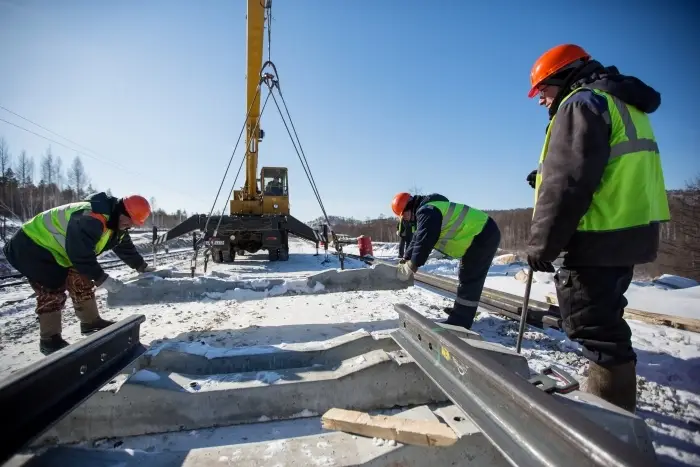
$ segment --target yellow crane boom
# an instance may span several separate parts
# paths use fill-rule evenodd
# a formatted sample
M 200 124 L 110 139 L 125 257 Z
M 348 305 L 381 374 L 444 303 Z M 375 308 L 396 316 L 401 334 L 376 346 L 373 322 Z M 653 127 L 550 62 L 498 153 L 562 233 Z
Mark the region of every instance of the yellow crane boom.
M 261 68 L 263 63 L 263 54 L 265 11 L 265 0 L 248 0 L 247 5 L 247 73 L 246 77 L 247 103 L 246 108 L 250 109 L 246 124 L 246 188 L 244 196 L 244 200 L 253 200 L 257 198 L 257 182 L 258 145 L 260 134 L 260 97 L 261 93 L 259 89 Z

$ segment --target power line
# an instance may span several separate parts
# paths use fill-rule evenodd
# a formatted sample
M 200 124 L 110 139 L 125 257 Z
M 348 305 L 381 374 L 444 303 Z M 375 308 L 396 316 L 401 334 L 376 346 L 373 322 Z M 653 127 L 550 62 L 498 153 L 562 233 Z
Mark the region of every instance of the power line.
M 134 175 L 148 179 L 153 178 L 146 175 L 130 169 L 109 159 L 100 156 L 94 151 L 40 125 L 0 105 L 0 108 L 26 121 L 75 145 L 93 152 L 95 156 L 72 147 L 41 134 L 4 119 L 0 118 L 0 121 L 53 143 L 97 161 L 110 163 L 114 166 Z M 177 190 L 171 188 L 159 183 L 155 183 L 170 191 L 188 197 L 192 197 L 191 193 L 186 194 Z M 205 201 L 201 199 L 199 201 Z
M 29 119 L 1 105 L 0 104 L 0 109 L 2 109 L 9 113 L 18 117 L 21 119 L 26 121 L 50 133 L 75 145 L 93 153 L 97 154 L 95 151 L 67 138 Z

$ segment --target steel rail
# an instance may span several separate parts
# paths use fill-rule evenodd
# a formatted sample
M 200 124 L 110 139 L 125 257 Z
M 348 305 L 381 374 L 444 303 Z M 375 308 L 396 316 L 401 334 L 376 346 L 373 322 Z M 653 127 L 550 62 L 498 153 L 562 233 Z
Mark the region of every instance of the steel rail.
M 146 350 L 140 341 L 140 324 L 145 321 L 145 315 L 132 315 L 80 341 L 50 355 L 12 374 L 0 383 L 0 409 L 3 440 L 0 444 L 0 465 L 39 436 L 73 410 Z
M 523 300 L 520 296 L 484 287 L 479 302 L 479 306 L 513 320 L 520 321 L 522 313 Z M 528 305 L 527 324 L 540 328 L 549 327 L 561 329 L 561 320 L 558 306 L 531 299 Z M 414 275 L 415 282 L 455 295 L 456 295 L 459 281 L 446 277 L 417 271 Z M 394 263 L 370 257 L 351 254 L 346 254 L 348 257 L 362 261 L 368 264 L 383 264 L 395 266 Z
M 395 309 L 399 315 L 399 328 L 391 334 L 393 338 L 414 360 L 425 373 L 443 390 L 450 400 L 463 410 L 512 465 L 522 467 L 562 466 L 577 467 L 649 467 L 658 465 L 656 458 L 620 440 L 586 417 L 564 405 L 556 396 L 543 391 L 497 362 L 484 350 L 471 346 L 450 332 L 446 332 L 405 304 L 396 304 Z

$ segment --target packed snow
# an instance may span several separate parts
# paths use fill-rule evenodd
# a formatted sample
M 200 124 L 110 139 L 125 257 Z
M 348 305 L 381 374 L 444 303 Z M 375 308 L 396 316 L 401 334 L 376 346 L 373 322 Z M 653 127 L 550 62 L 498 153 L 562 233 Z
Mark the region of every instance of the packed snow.
M 97 291 L 98 303 L 104 318 L 120 320 L 136 313 L 146 315 L 146 320 L 141 326 L 141 339 L 153 353 L 170 347 L 211 358 L 243 352 L 259 353 L 303 346 L 312 341 L 322 341 L 352 332 L 386 333 L 396 327 L 395 303 L 405 302 L 430 319 L 446 318 L 441 309 L 453 303 L 450 298 L 419 286 L 397 291 L 365 291 L 333 293 L 307 287 L 305 279 L 315 272 L 339 267 L 338 259 L 301 242 L 293 242 L 289 262 L 268 262 L 265 255 L 240 256 L 233 264 L 209 264 L 205 276 L 200 263 L 196 278 L 188 278 L 189 259 L 175 259 L 160 265 L 164 274 L 138 275 L 126 267 L 110 270 L 111 274 L 135 284 L 151 287 L 155 294 L 141 301 L 142 296 L 133 296 L 134 303 L 109 306 L 105 292 Z M 633 343 L 638 356 L 638 413 L 650 428 L 658 456 L 664 465 L 700 465 L 700 334 L 628 319 L 633 331 Z M 38 325 L 34 314 L 35 300 L 29 286 L 21 285 L 0 290 L 0 377 L 5 378 L 13 372 L 42 358 L 38 350 Z M 700 286 L 662 276 L 652 283 L 634 283 L 627 294 L 631 307 L 666 314 L 686 313 L 697 318 L 700 310 Z M 580 348 L 559 331 L 527 328 L 522 352 L 534 372 L 554 363 L 581 379 L 586 376 L 586 360 L 581 357 Z M 151 436 L 111 440 L 108 447 L 123 449 L 179 449 L 181 444 L 194 448 L 200 442 L 211 443 L 222 431 L 198 430 L 196 440 L 184 433 L 168 436 Z M 481 310 L 473 327 L 484 339 L 514 348 L 518 323 Z M 503 252 L 495 260 L 486 286 L 522 295 L 525 285 L 517 276 L 525 266 Z M 270 456 L 284 447 L 283 437 L 317 432 L 318 419 L 269 423 L 269 427 L 252 427 L 248 430 L 272 430 L 272 423 L 279 428 L 274 438 L 268 437 Z M 458 263 L 435 254 L 426 265 L 423 271 L 456 277 Z M 64 336 L 70 343 L 80 340 L 78 324 L 69 299 L 64 314 Z M 554 291 L 551 275 L 537 274 L 532 289 L 533 298 L 541 300 Z M 200 377 L 190 391 L 201 391 L 226 382 L 212 377 Z M 374 256 L 396 258 L 397 244 L 374 245 Z M 166 293 L 156 300 L 158 291 L 169 290 L 167 284 L 176 282 L 183 295 L 176 300 L 168 300 Z M 273 372 L 261 372 L 255 376 L 259 384 L 275 384 L 280 376 Z M 156 373 L 141 369 L 130 377 L 146 382 L 158 377 Z M 196 284 L 228 282 L 232 285 L 211 291 Z M 365 263 L 347 258 L 345 268 L 364 268 Z

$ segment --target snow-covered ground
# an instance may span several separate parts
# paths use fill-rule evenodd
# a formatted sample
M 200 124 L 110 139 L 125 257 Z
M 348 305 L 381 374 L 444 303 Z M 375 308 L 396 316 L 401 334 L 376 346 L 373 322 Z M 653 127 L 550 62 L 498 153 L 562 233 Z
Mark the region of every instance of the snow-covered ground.
M 326 293 L 305 288 L 303 279 L 314 272 L 339 267 L 336 256 L 314 255 L 316 250 L 304 243 L 294 241 L 289 262 L 266 262 L 266 255 L 238 257 L 233 265 L 209 263 L 208 280 L 282 279 L 287 281 L 268 292 L 237 289 L 224 292 L 194 293 L 202 279 L 179 277 L 152 281 L 154 290 L 176 280 L 180 289 L 193 291 L 170 301 L 149 300 L 148 304 L 108 307 L 103 291 L 98 292 L 98 301 L 103 315 L 110 319 L 121 319 L 136 313 L 144 314 L 147 321 L 141 325 L 142 342 L 154 346 L 177 342 L 226 348 L 249 345 L 282 347 L 286 344 L 324 340 L 360 329 L 375 332 L 385 332 L 395 327 L 397 315 L 393 310 L 393 303 L 405 302 L 431 319 L 444 318 L 441 309 L 451 304 L 450 299 L 418 286 L 398 291 L 373 291 Z M 638 412 L 651 429 L 658 455 L 665 465 L 700 465 L 700 334 L 630 320 L 635 348 L 638 354 Z M 42 357 L 38 350 L 38 328 L 34 312 L 35 302 L 27 285 L 0 290 L 0 378 Z M 523 351 L 533 371 L 555 363 L 580 378 L 585 376 L 586 362 L 581 356 L 579 347 L 559 331 L 530 329 L 526 333 Z M 690 308 L 700 304 L 700 297 L 693 296 L 698 287 L 667 291 L 652 285 L 636 285 L 632 295 L 647 293 L 634 307 L 644 309 L 647 302 L 657 302 L 651 311 L 675 314 L 668 306 L 689 303 Z M 473 328 L 487 340 L 514 347 L 518 323 L 481 311 Z M 523 265 L 494 264 L 487 286 L 517 293 L 525 288 L 514 276 Z M 427 272 L 455 276 L 457 262 L 433 257 L 423 269 Z M 64 337 L 72 343 L 80 339 L 77 322 L 69 300 L 64 315 Z M 538 275 L 539 281 L 533 284 L 533 297 L 541 299 L 554 288 L 546 275 Z M 188 272 L 189 260 L 176 260 L 167 265 L 171 271 Z M 109 271 L 125 280 L 136 279 L 136 274 L 127 268 Z M 391 257 L 396 257 L 395 245 L 388 244 L 382 248 Z M 346 268 L 362 268 L 364 263 L 347 259 Z M 380 256 L 378 244 L 373 253 Z M 131 447 L 127 442 L 121 448 Z

